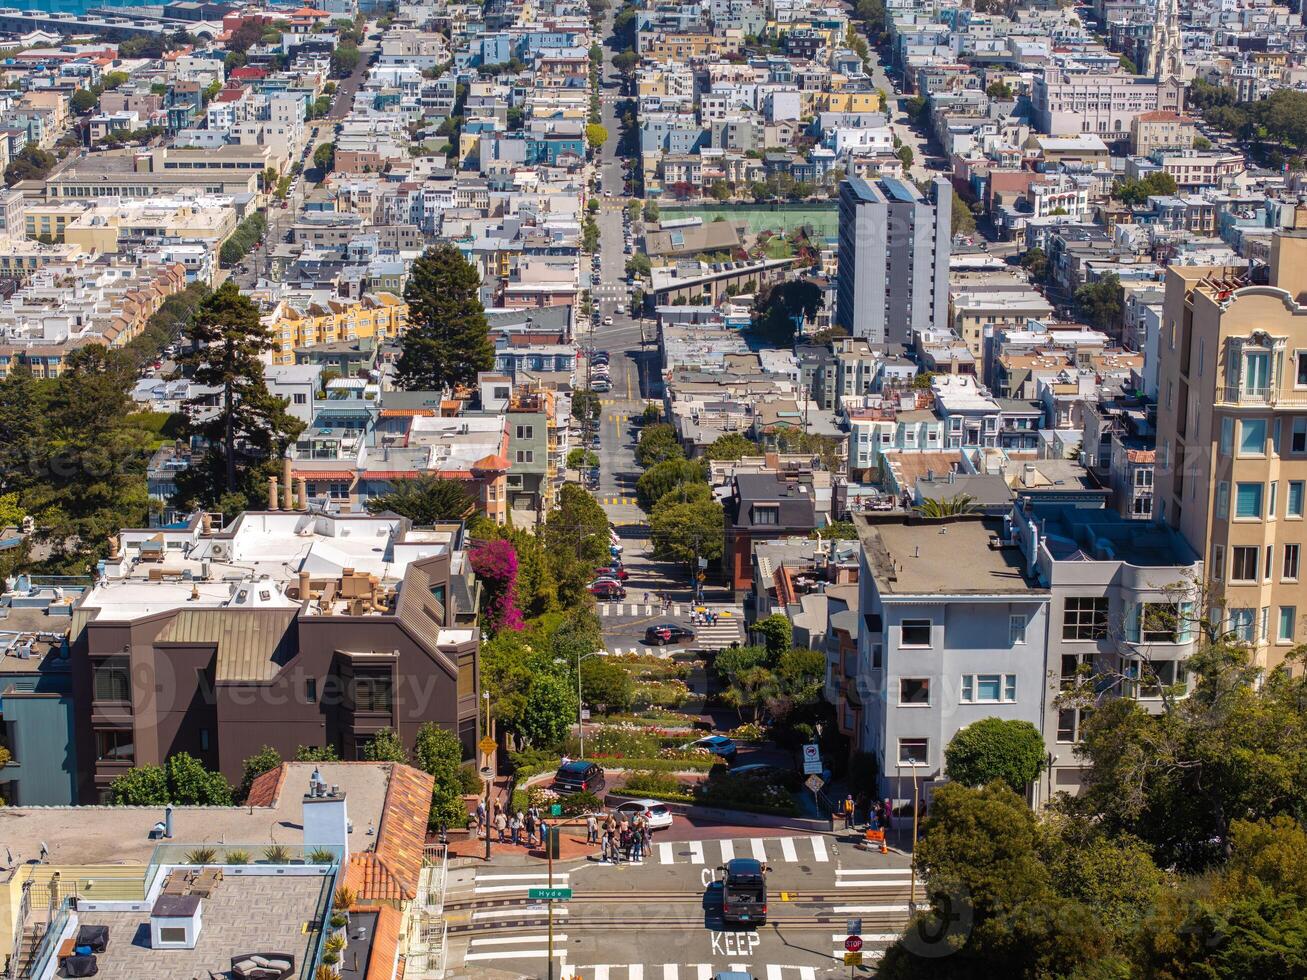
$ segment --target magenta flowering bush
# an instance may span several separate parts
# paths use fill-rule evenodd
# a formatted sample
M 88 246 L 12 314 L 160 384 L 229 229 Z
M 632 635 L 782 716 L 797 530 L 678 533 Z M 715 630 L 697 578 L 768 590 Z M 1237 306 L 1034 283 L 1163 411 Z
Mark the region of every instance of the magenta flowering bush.
M 493 633 L 502 629 L 521 630 L 524 625 L 523 615 L 517 603 L 516 589 L 518 569 L 518 559 L 513 544 L 505 539 L 474 542 L 469 552 L 471 566 L 482 583 L 483 595 L 482 612 L 486 627 Z

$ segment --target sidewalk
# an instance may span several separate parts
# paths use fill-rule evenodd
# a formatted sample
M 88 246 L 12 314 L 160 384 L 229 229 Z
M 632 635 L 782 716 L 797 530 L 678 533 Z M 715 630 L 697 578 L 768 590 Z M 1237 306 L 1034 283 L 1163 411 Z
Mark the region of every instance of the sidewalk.
M 582 824 L 564 826 L 557 861 L 561 862 L 572 861 L 598 854 L 599 844 L 586 844 L 586 827 Z M 500 844 L 495 838 L 491 841 L 491 863 L 505 859 L 507 864 L 528 859 L 545 862 L 548 858 L 540 846 L 529 847 L 507 843 Z M 456 841 L 451 839 L 449 847 L 449 856 L 470 859 L 485 862 L 485 841 L 483 837 L 468 837 Z

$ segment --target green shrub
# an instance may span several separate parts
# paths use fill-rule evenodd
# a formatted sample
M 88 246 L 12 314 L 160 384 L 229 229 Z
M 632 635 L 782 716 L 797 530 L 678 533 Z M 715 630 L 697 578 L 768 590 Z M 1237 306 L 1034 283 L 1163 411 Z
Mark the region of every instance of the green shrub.
M 676 778 L 671 773 L 641 770 L 633 773 L 627 778 L 622 791 L 633 793 L 684 793 L 685 791 Z
M 288 862 L 290 858 L 288 849 L 281 845 L 273 844 L 263 848 L 263 856 L 265 861 L 272 864 L 284 864 Z
M 337 912 L 330 917 L 330 925 L 336 929 L 342 929 L 349 923 L 347 918 L 343 913 Z
M 602 802 L 594 792 L 583 791 L 561 797 L 560 801 L 564 816 L 576 816 L 591 812 L 596 812 L 602 810 Z
M 215 848 L 211 847 L 197 847 L 186 853 L 185 858 L 186 863 L 190 864 L 203 865 L 214 863 L 217 853 Z
M 250 863 L 250 856 L 249 852 L 239 849 L 229 851 L 225 853 L 224 863 L 231 865 L 246 865 Z
M 464 795 L 480 795 L 484 793 L 484 784 L 477 769 L 472 765 L 459 767 L 458 775 L 460 792 Z
M 318 848 L 309 852 L 306 857 L 307 862 L 311 864 L 330 864 L 335 862 L 337 858 L 336 854 L 331 850 L 322 848 Z M 338 929 L 343 926 L 337 926 Z

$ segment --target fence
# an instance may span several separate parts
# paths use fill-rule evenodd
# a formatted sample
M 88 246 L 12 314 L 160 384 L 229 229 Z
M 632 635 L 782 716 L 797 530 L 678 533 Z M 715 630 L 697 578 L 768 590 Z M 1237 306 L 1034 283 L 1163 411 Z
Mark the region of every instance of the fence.
M 445 844 L 427 845 L 424 851 L 423 883 L 419 901 L 413 903 L 409 911 L 410 920 L 408 932 L 410 940 L 406 964 L 406 976 L 420 977 L 426 980 L 440 980 L 444 975 L 447 965 L 447 923 L 443 916 L 448 873 L 448 852 Z

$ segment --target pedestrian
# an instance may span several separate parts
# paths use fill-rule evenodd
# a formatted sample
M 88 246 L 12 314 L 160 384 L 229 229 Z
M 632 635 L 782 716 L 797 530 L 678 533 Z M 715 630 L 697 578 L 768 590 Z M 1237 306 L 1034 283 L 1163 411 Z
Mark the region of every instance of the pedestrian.
M 539 840 L 542 847 L 548 849 L 548 834 L 549 828 L 545 819 L 541 817 L 538 822 L 539 834 Z
M 624 860 L 631 860 L 632 836 L 631 831 L 624 824 L 620 834 L 620 842 L 621 852 Z
M 652 845 L 652 827 L 646 820 L 643 825 L 644 848 L 645 852 L 650 852 Z
M 648 606 L 650 599 L 650 593 L 646 590 L 644 593 L 644 603 Z
M 854 819 L 855 807 L 852 795 L 848 794 L 843 802 L 842 811 L 843 809 L 844 821 L 846 830 L 852 829 L 854 825 Z
M 587 835 L 587 844 L 598 843 L 598 826 L 595 814 L 591 813 L 586 817 Z
M 512 841 L 513 845 L 520 845 L 522 841 L 522 833 L 524 822 L 524 814 L 519 809 L 510 821 L 510 826 Z
M 633 828 L 631 832 L 631 858 L 633 862 L 640 862 L 642 858 L 643 835 L 637 823 Z
M 505 813 L 496 805 L 495 825 L 498 833 L 498 843 L 505 843 L 506 837 L 507 819 Z
M 528 810 L 525 819 L 524 825 L 526 837 L 526 846 L 533 846 L 535 842 L 536 825 L 536 820 L 534 814 L 534 808 Z
M 476 833 L 477 837 L 481 836 L 483 831 L 488 833 L 488 829 L 486 826 L 487 813 L 484 800 L 478 800 L 475 813 Z

